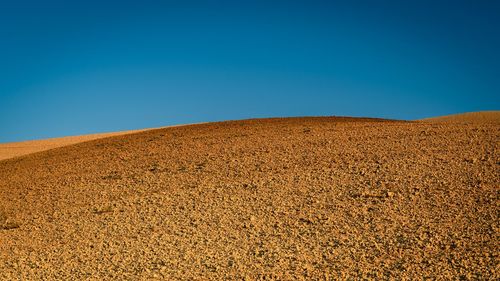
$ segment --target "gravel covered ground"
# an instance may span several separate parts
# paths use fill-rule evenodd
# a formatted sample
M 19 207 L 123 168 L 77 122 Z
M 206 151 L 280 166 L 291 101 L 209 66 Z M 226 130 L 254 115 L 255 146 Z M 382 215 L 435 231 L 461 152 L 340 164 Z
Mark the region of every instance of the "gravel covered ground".
M 0 161 L 0 280 L 68 280 L 72 279 L 113 280 L 247 280 L 430 279 L 496 280 L 500 279 L 499 266 L 500 124 L 457 124 L 406 122 L 343 118 L 290 118 L 223 122 L 161 129 L 91 141 L 16 158 Z

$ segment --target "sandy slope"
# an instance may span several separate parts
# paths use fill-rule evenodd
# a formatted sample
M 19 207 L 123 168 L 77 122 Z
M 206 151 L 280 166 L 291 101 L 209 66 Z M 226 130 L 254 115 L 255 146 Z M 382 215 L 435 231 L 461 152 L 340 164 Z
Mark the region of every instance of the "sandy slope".
M 445 124 L 410 122 L 380 122 L 376 120 L 339 118 L 292 118 L 214 123 L 155 130 L 91 141 L 16 158 L 0 161 L 0 229 L 0 279 L 5 280 L 117 280 L 244 280 L 282 280 L 395 279 L 435 279 L 498 280 L 500 157 L 498 143 L 500 132 L 498 124 Z
M 86 135 L 80 136 L 73 136 L 40 140 L 25 141 L 21 142 L 7 143 L 0 143 L 0 160 L 16 157 L 33 153 L 78 143 L 112 136 L 116 136 L 141 131 L 139 130 L 137 131 L 130 131 L 109 133 L 95 134 Z
M 446 123 L 489 123 L 500 124 L 500 111 L 482 111 L 478 112 L 473 112 L 443 116 L 424 119 L 420 121 L 430 122 L 441 123 L 439 122 Z
M 110 137 L 130 134 L 163 128 L 168 128 L 166 127 L 161 127 L 159 128 L 151 128 L 145 129 L 114 132 L 93 134 L 77 136 L 72 136 L 39 140 L 5 143 L 0 143 L 0 161 L 6 159 L 12 158 L 38 152 L 61 147 L 98 139 Z M 186 125 L 175 125 L 167 127 L 184 126 Z

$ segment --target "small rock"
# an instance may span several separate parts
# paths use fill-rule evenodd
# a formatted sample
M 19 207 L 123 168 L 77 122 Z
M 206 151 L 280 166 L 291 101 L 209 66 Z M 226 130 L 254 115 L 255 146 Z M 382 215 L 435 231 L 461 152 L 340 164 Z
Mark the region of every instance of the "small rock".
M 465 159 L 466 162 L 471 163 L 473 164 L 477 162 L 477 158 L 468 158 L 470 159 Z

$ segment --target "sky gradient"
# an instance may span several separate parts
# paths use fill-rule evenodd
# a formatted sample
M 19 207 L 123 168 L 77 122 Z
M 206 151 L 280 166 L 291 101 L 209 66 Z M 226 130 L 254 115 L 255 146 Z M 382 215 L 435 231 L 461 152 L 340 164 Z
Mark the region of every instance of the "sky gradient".
M 163 126 L 176 124 L 263 117 L 336 115 L 412 119 L 472 111 L 500 109 L 500 1 L 426 1 L 243 1 L 29 1 L 5 1 L 0 4 L 0 142 L 5 142 Z

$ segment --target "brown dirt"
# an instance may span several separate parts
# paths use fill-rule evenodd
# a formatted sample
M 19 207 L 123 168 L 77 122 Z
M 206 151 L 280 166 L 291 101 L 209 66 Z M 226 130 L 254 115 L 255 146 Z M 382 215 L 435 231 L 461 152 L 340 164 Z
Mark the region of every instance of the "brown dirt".
M 16 158 L 0 161 L 0 280 L 86 279 L 101 280 L 187 280 L 251 280 L 426 279 L 499 280 L 499 232 L 500 156 L 499 152 L 500 126 L 496 124 L 443 124 L 412 122 L 384 122 L 380 120 L 337 118 L 292 118 L 223 122 L 161 129 L 91 141 Z
M 500 111 L 482 111 L 480 112 L 473 112 L 458 114 L 423 119 L 420 121 L 439 123 L 487 123 L 500 124 Z

